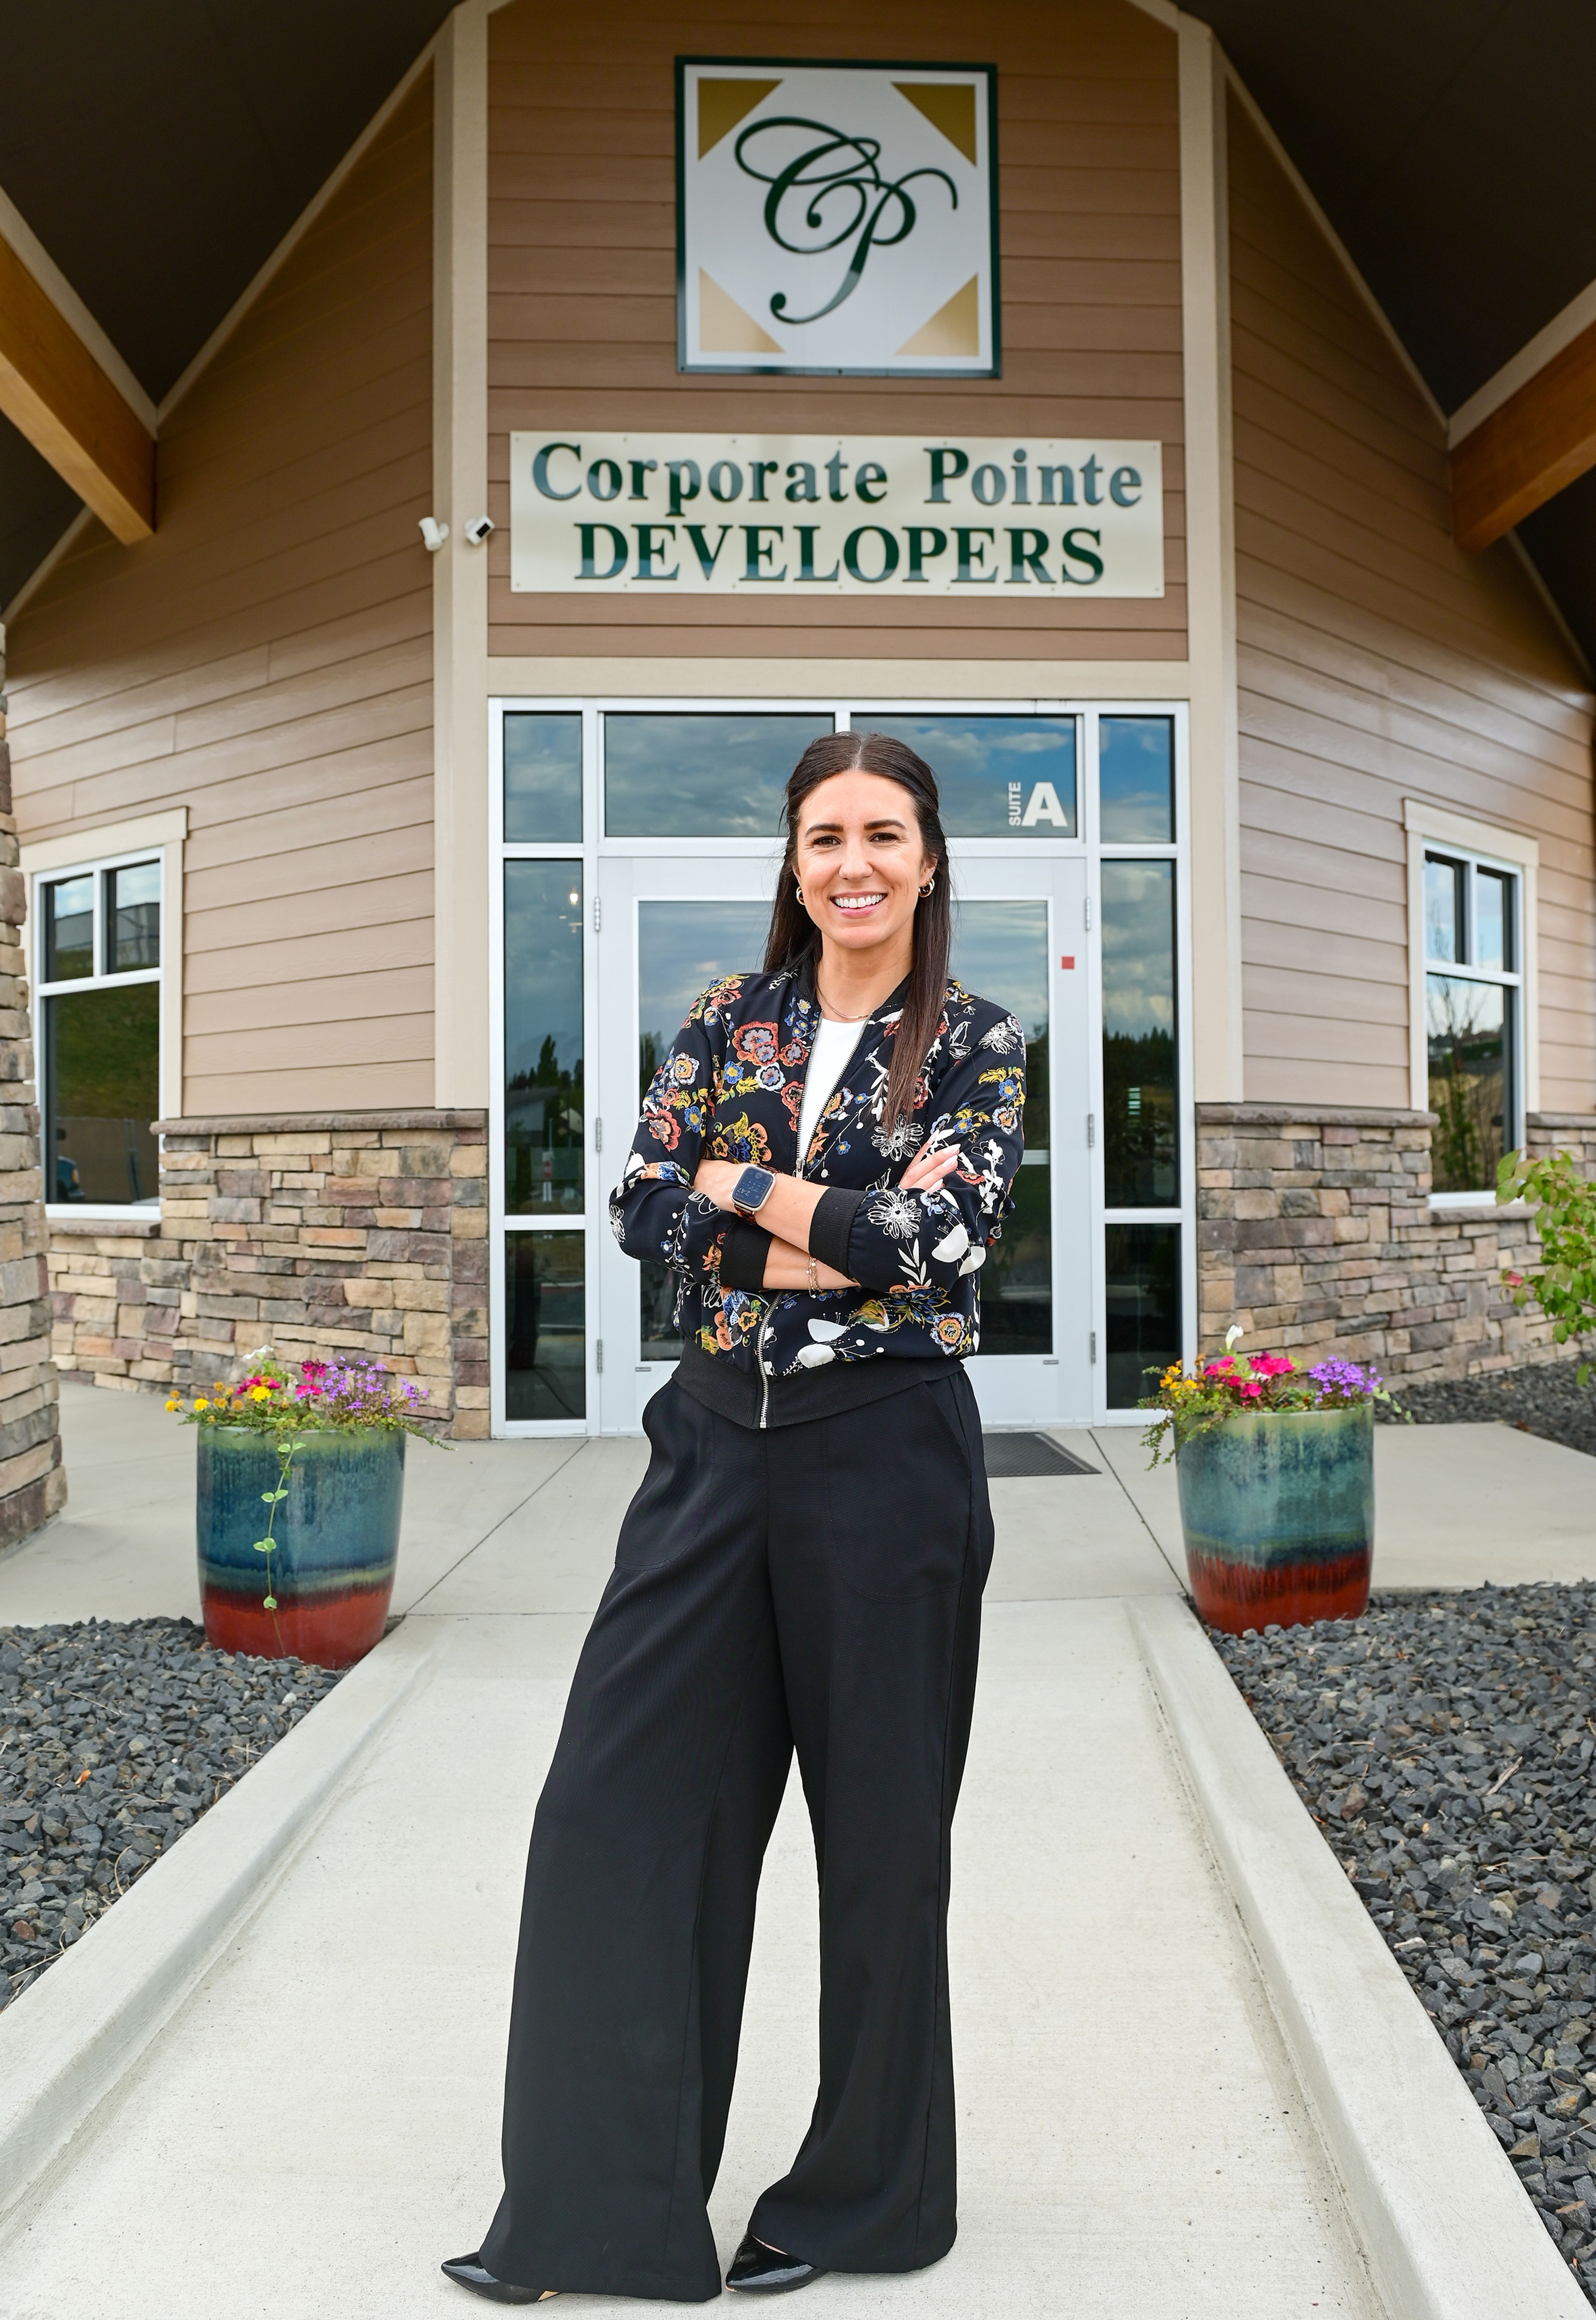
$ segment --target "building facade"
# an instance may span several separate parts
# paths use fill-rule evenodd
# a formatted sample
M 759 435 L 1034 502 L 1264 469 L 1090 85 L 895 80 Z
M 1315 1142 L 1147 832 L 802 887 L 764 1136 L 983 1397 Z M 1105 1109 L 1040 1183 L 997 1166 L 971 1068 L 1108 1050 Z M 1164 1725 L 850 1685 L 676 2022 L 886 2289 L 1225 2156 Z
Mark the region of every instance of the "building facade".
M 603 0 L 567 21 L 527 0 L 466 0 L 158 415 L 155 530 L 131 546 L 86 518 L 7 614 L 9 738 L 29 919 L 59 1364 L 122 1388 L 204 1382 L 254 1346 L 367 1351 L 419 1376 L 458 1434 L 631 1429 L 676 1352 L 667 1283 L 613 1248 L 604 1207 L 649 1069 L 697 988 L 761 954 L 782 780 L 809 738 L 851 723 L 909 737 L 943 777 L 959 909 L 956 971 L 1020 1013 L 1032 1047 L 1026 1166 L 988 1284 L 975 1382 L 989 1424 L 1111 1421 L 1133 1411 L 1147 1365 L 1218 1344 L 1232 1319 L 1277 1343 L 1376 1359 L 1393 1377 L 1454 1374 L 1555 1350 L 1497 1286 L 1530 1228 L 1490 1194 L 1505 1148 L 1596 1148 L 1596 871 L 1590 670 L 1512 539 L 1471 553 L 1455 540 L 1447 423 L 1204 23 L 1150 0 L 873 8 L 866 35 L 760 0 L 726 55 L 702 59 L 675 12 Z M 852 99 L 836 62 L 857 50 L 859 93 L 913 150 L 916 245 L 901 189 L 850 130 L 841 198 L 885 221 L 833 261 L 859 302 L 811 362 L 778 306 L 727 292 L 739 168 L 774 203 L 792 120 Z M 898 246 L 952 293 L 900 341 Z

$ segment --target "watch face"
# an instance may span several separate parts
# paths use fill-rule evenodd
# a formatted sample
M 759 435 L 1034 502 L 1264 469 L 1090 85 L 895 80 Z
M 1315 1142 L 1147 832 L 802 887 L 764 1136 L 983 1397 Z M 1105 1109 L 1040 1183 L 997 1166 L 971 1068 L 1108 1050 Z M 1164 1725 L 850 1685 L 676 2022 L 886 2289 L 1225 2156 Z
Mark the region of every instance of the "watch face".
M 748 1166 L 743 1170 L 733 1190 L 733 1204 L 739 1210 L 746 1212 L 756 1211 L 768 1197 L 775 1183 L 774 1174 L 756 1166 Z

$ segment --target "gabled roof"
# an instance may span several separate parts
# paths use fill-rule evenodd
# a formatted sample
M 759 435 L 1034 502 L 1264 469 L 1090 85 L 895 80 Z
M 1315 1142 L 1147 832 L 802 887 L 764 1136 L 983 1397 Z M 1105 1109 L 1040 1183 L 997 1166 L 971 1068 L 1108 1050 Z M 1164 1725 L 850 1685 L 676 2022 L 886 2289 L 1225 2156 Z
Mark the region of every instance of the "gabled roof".
M 154 401 L 171 386 L 448 14 L 449 0 L 156 0 L 136 8 L 122 0 L 0 0 L 0 186 Z M 1596 9 L 1583 0 L 1328 0 L 1310 7 L 1268 0 L 1193 0 L 1192 12 L 1210 23 L 1444 410 L 1453 412 L 1596 277 L 1596 173 L 1589 166 L 1589 108 L 1596 83 Z M 76 512 L 77 498 L 8 423 L 0 420 L 0 604 L 6 603 Z M 1586 651 L 1596 658 L 1596 476 L 1587 476 L 1525 521 L 1519 532 Z

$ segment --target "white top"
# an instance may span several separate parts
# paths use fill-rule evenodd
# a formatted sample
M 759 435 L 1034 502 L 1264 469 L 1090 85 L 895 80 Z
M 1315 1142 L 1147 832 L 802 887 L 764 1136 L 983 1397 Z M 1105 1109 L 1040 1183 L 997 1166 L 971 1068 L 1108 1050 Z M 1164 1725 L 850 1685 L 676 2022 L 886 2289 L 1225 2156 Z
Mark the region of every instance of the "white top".
M 851 1058 L 866 1019 L 845 1023 L 822 1018 L 818 1027 L 805 1080 L 798 1128 L 798 1155 L 800 1169 L 816 1124 Z

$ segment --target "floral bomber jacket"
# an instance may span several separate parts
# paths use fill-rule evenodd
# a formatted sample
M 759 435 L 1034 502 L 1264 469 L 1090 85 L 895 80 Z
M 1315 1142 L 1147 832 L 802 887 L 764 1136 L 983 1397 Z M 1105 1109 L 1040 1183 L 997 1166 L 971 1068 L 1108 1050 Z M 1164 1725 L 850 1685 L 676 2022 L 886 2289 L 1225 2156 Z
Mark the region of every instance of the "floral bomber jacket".
M 728 975 L 698 998 L 649 1087 L 621 1182 L 611 1197 L 612 1228 L 629 1255 L 663 1260 L 677 1277 L 676 1322 L 688 1348 L 682 1370 L 712 1381 L 709 1398 L 751 1423 L 783 1422 L 822 1405 L 799 1383 L 844 1385 L 834 1365 L 913 1360 L 924 1370 L 978 1349 L 980 1269 L 1000 1232 L 1022 1153 L 1025 1047 L 1016 1018 L 951 981 L 910 1113 L 890 1129 L 884 1124 L 884 1093 L 902 1011 L 902 985 L 869 1018 L 800 1162 L 795 1142 L 805 1074 L 820 1014 L 809 971 Z M 703 1156 L 751 1163 L 826 1184 L 811 1228 L 811 1250 L 861 1286 L 817 1295 L 760 1289 L 769 1235 L 691 1189 Z M 957 1147 L 960 1163 L 934 1191 L 904 1192 L 898 1181 L 914 1153 Z M 893 1391 L 894 1374 L 881 1370 L 869 1382 L 876 1391 Z M 824 1404 L 856 1397 L 830 1391 Z

